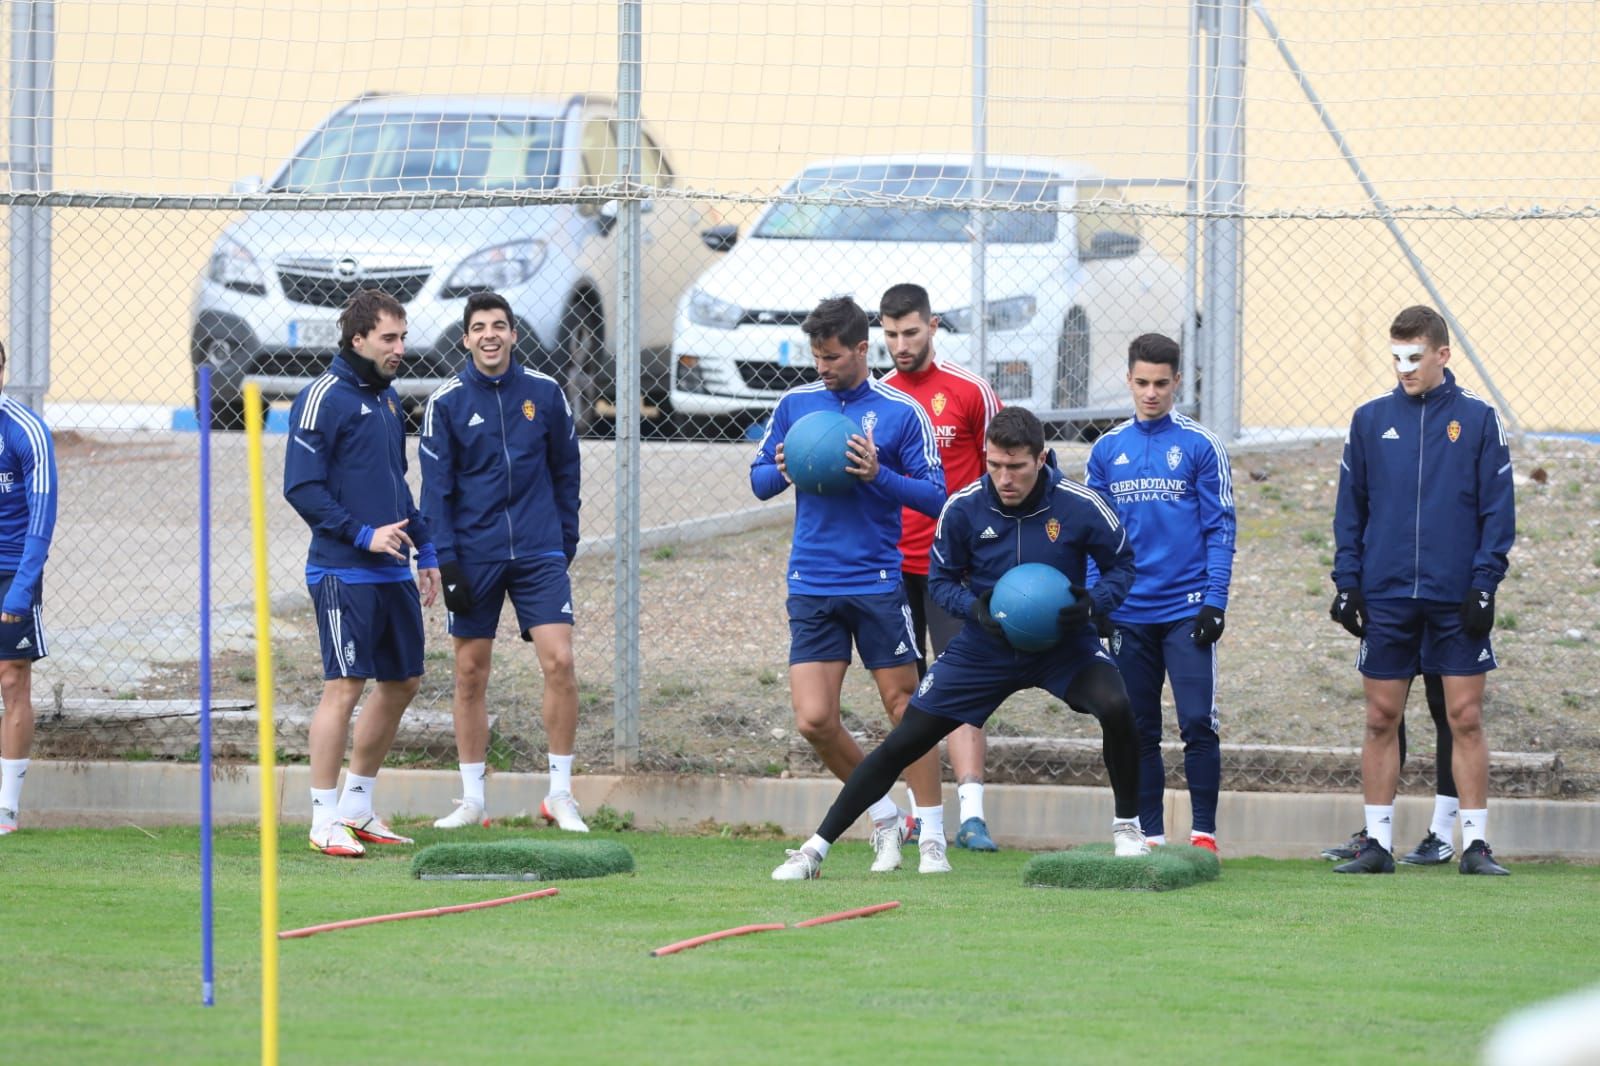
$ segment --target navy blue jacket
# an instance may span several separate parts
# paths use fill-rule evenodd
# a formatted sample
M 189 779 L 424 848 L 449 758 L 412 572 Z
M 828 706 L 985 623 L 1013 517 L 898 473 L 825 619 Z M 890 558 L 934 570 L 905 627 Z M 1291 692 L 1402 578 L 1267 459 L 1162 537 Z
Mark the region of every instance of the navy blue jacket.
M 870 377 L 846 392 L 831 392 L 819 381 L 784 392 L 774 411 L 750 469 L 752 492 L 761 500 L 772 498 L 790 486 L 776 464 L 776 449 L 796 420 L 815 411 L 840 411 L 868 430 L 879 451 L 880 470 L 874 482 L 855 485 L 850 492 L 836 496 L 796 493 L 796 512 L 787 584 L 790 594 L 828 596 L 878 594 L 896 591 L 901 585 L 901 510 L 907 506 L 934 517 L 945 501 L 944 475 L 928 413 L 909 395 Z
M 328 370 L 298 394 L 292 405 L 284 473 L 284 496 L 312 529 L 308 558 L 308 580 L 320 572 L 337 571 L 347 580 L 390 581 L 409 579 L 409 550 L 406 565 L 397 564 L 391 556 L 366 550 L 375 528 L 408 519 L 405 531 L 417 548 L 419 566 L 436 567 L 428 527 L 414 504 L 408 483 L 403 416 L 393 387 L 378 388 L 364 381 L 346 359 L 359 357 L 341 355 L 333 359 Z
M 1039 474 L 1046 479 L 1042 492 L 1012 509 L 1003 506 L 988 474 L 950 497 L 938 521 L 930 559 L 930 591 L 937 604 L 975 628 L 970 609 L 977 596 L 992 589 L 1004 572 L 1022 563 L 1039 562 L 1058 568 L 1076 585 L 1085 585 L 1086 561 L 1093 559 L 1101 578 L 1089 592 L 1098 614 L 1110 614 L 1120 605 L 1135 581 L 1135 557 L 1113 505 L 1103 494 L 1060 474 L 1049 464 Z
M 574 422 L 564 393 L 554 378 L 516 365 L 498 377 L 488 377 L 470 363 L 431 395 L 424 413 L 419 450 L 423 476 L 422 504 L 441 561 L 500 562 L 543 555 L 574 556 L 579 539 L 580 455 Z
M 1515 533 L 1512 462 L 1504 431 L 1493 407 L 1458 384 L 1447 368 L 1444 383 L 1422 396 L 1408 396 L 1401 387 L 1356 409 L 1344 445 L 1334 523 L 1336 554 L 1332 578 L 1338 590 L 1359 589 L 1365 598 L 1410 598 L 1459 603 L 1471 589 L 1494 591 L 1504 576 Z
M 24 617 L 41 602 L 39 591 L 57 517 L 56 468 L 51 433 L 37 413 L 8 396 L 0 396 L 0 572 L 15 574 L 0 611 Z

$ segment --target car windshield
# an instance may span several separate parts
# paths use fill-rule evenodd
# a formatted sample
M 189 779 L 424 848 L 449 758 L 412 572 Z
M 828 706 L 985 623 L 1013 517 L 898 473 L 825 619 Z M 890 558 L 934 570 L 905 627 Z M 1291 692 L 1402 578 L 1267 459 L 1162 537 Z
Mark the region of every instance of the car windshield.
M 809 169 L 787 187 L 786 195 L 828 196 L 842 202 L 823 204 L 777 203 L 765 216 L 752 236 L 763 238 L 851 241 L 964 243 L 970 240 L 971 212 L 943 207 L 921 208 L 913 206 L 860 206 L 847 201 L 871 199 L 952 200 L 981 198 L 982 190 L 967 167 L 931 164 L 854 165 Z M 988 180 L 990 201 L 1011 205 L 1034 205 L 1035 209 L 1018 206 L 988 213 L 985 237 L 993 244 L 1043 243 L 1056 239 L 1059 181 L 1047 173 L 991 167 Z
M 559 152 L 556 145 L 556 119 L 415 113 L 338 115 L 319 130 L 300 155 L 291 161 L 275 190 L 311 194 L 541 190 L 556 188 L 559 177 Z

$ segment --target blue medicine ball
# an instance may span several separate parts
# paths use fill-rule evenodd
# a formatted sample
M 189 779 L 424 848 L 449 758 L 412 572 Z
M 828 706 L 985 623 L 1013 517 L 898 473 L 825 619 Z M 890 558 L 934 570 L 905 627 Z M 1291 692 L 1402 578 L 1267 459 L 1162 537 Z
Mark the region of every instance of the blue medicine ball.
M 849 462 L 847 447 L 849 436 L 861 433 L 860 426 L 840 412 L 818 411 L 803 416 L 790 427 L 783 440 L 785 465 L 789 476 L 798 490 L 819 495 L 841 495 L 849 492 L 859 483 L 859 479 L 845 470 Z
M 1074 602 L 1070 579 L 1057 568 L 1041 563 L 1023 563 L 1007 571 L 995 585 L 989 604 L 992 617 L 1000 624 L 1012 646 L 1020 651 L 1035 652 L 1049 649 L 1059 642 L 1059 612 Z

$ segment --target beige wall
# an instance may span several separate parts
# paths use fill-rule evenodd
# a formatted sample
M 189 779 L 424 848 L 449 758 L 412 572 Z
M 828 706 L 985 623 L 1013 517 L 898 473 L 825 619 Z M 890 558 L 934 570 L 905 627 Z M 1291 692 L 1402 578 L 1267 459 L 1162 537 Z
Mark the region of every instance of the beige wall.
M 616 12 L 613 0 L 538 3 L 366 0 L 358 5 L 285 0 L 215 4 L 58 2 L 57 189 L 223 193 L 234 178 L 270 171 L 328 110 L 366 90 L 564 93 L 615 88 Z M 1385 194 L 1397 205 L 1452 204 L 1465 208 L 1586 203 L 1600 181 L 1600 126 L 1590 85 L 1600 4 L 1376 4 L 1281 0 L 1271 8 Z M 963 150 L 970 146 L 969 4 L 945 1 L 645 2 L 645 110 L 687 186 L 733 194 L 771 190 L 807 160 L 866 151 Z M 991 0 L 991 150 L 1084 157 L 1110 174 L 1171 177 L 1183 174 L 1187 5 L 1180 0 L 1128 5 Z M 1274 425 L 1342 423 L 1351 404 L 1385 386 L 1381 339 L 1393 310 L 1425 297 L 1375 222 L 1253 222 L 1248 225 L 1245 422 Z M 53 399 L 181 404 L 188 399 L 187 323 L 190 290 L 225 214 L 57 210 Z M 1407 226 L 1524 422 L 1542 426 L 1596 426 L 1600 413 L 1550 384 L 1567 353 L 1595 334 L 1588 272 L 1578 266 L 1600 251 L 1595 223 L 1428 223 Z M 1248 47 L 1248 199 L 1252 209 L 1363 209 L 1362 195 L 1257 23 Z M 754 208 L 732 204 L 723 213 L 744 221 Z

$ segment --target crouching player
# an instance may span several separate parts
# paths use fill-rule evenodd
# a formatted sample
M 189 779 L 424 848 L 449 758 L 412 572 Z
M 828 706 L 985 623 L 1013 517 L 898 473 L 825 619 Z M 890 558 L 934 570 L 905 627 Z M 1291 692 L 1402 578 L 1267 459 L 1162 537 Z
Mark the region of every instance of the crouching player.
M 935 601 L 965 624 L 928 671 L 896 728 L 855 769 L 814 835 L 773 872 L 774 880 L 815 879 L 831 845 L 905 769 L 963 723 L 981 727 L 1008 696 L 1029 686 L 1041 688 L 1102 722 L 1103 754 L 1114 797 L 1113 841 L 1118 857 L 1148 852 L 1138 821 L 1138 752 L 1132 713 L 1121 676 L 1099 641 L 1098 632 L 1127 593 L 1134 579 L 1134 557 L 1112 506 L 1102 495 L 1059 474 L 1044 452 L 1043 428 L 1035 416 L 1023 408 L 1006 408 L 992 418 L 986 436 L 986 476 L 949 498 L 938 522 L 931 557 L 930 586 Z M 1075 602 L 1061 611 L 1061 642 L 1045 652 L 1019 653 L 1008 644 L 987 606 L 995 584 L 1006 571 L 1023 562 L 1040 562 L 1059 568 L 1072 582 Z M 1091 592 L 1083 588 L 1087 559 L 1093 559 L 1102 577 Z

